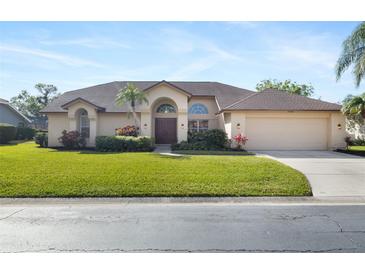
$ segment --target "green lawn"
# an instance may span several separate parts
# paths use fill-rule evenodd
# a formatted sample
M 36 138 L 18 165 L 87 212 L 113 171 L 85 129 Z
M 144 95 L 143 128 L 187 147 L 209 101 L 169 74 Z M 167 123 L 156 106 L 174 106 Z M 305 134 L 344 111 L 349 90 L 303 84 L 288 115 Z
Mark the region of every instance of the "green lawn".
M 0 146 L 0 197 L 56 197 L 137 196 L 292 196 L 311 195 L 311 190 L 304 175 L 293 169 L 278 162 L 266 158 L 251 156 L 194 156 L 172 157 L 151 153 L 98 153 L 91 151 L 63 151 L 39 148 L 32 142 L 21 143 L 21 144 Z
M 349 150 L 352 151 L 364 151 L 365 153 L 365 146 L 349 146 Z
M 348 149 L 341 149 L 336 151 L 349 154 L 357 155 L 358 156 L 365 157 L 365 146 L 349 146 Z

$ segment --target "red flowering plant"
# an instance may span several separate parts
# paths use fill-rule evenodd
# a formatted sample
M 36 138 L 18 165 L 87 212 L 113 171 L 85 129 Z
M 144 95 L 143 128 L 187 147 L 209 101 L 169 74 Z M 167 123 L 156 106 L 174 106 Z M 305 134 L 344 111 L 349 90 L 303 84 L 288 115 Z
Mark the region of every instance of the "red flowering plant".
M 65 149 L 77 149 L 82 148 L 86 146 L 86 140 L 84 136 L 77 131 L 71 131 L 67 132 L 65 129 L 63 132 L 62 130 L 62 136 L 58 138 L 58 141 L 63 145 Z
M 132 136 L 137 137 L 138 135 L 139 128 L 135 126 L 129 126 L 129 125 L 124 127 L 115 129 L 115 134 L 118 136 Z
M 248 140 L 248 138 L 242 134 L 237 134 L 237 135 L 233 137 L 233 139 L 237 145 L 237 149 L 243 149 L 243 147 L 246 143 Z

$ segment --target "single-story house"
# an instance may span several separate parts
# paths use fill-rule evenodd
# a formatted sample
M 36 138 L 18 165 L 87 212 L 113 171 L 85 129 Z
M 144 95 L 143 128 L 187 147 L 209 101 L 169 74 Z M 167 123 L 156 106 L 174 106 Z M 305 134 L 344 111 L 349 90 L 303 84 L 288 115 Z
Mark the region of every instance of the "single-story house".
M 11 106 L 7 100 L 3 99 L 0 98 L 0 123 L 5 123 L 13 125 L 17 127 L 19 126 L 21 127 L 28 126 L 31 122 L 30 120 L 17 110 L 13 107 Z
M 136 118 L 141 135 L 154 137 L 156 144 L 169 144 L 187 140 L 188 131 L 203 131 L 209 129 L 221 129 L 225 131 L 230 139 L 240 133 L 248 136 L 247 149 L 256 150 L 327 150 L 344 146 L 345 128 L 345 118 L 340 111 L 341 105 L 274 90 L 267 90 L 260 92 L 256 92 L 217 82 L 186 82 L 164 81 L 117 81 L 67 92 L 60 96 L 49 104 L 42 112 L 48 115 L 49 146 L 60 146 L 58 140 L 63 130 L 78 130 L 88 136 L 87 143 L 90 147 L 95 146 L 95 136 L 114 136 L 116 128 L 134 124 L 134 119 L 128 113 L 130 109 L 129 105 L 117 106 L 115 102 L 117 93 L 128 83 L 132 83 L 145 93 L 149 103 L 140 104 L 136 106 Z

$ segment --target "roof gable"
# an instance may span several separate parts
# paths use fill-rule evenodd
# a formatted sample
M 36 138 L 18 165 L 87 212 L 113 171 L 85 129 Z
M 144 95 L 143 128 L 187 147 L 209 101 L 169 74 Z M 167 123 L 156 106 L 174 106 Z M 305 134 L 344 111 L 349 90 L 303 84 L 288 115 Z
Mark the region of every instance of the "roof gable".
M 156 83 L 144 89 L 143 91 L 148 92 L 155 88 L 160 87 L 158 86 L 164 85 L 169 87 L 173 89 L 178 91 L 178 92 L 182 93 L 190 98 L 192 95 L 192 94 L 184 89 L 177 86 L 167 81 L 163 80 L 161 81 Z
M 99 106 L 84 99 L 80 97 L 79 97 L 72 100 L 60 106 L 64 109 L 68 109 L 71 106 L 77 103 L 81 102 L 91 106 L 96 109 L 100 111 L 105 111 L 105 108 Z

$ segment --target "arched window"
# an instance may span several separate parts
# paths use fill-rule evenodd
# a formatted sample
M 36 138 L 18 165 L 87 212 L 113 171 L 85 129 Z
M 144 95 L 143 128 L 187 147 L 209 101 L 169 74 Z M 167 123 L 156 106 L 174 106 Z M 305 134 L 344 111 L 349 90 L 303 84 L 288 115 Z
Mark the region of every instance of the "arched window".
M 156 113 L 176 113 L 176 110 L 174 106 L 170 104 L 161 104 L 157 109 Z
M 90 120 L 89 120 L 87 111 L 85 109 L 81 109 L 79 112 L 79 131 L 83 137 L 84 136 L 85 138 L 89 138 L 90 134 Z
M 189 112 L 191 114 L 208 114 L 208 110 L 206 106 L 202 104 L 198 103 L 194 104 L 190 107 Z

